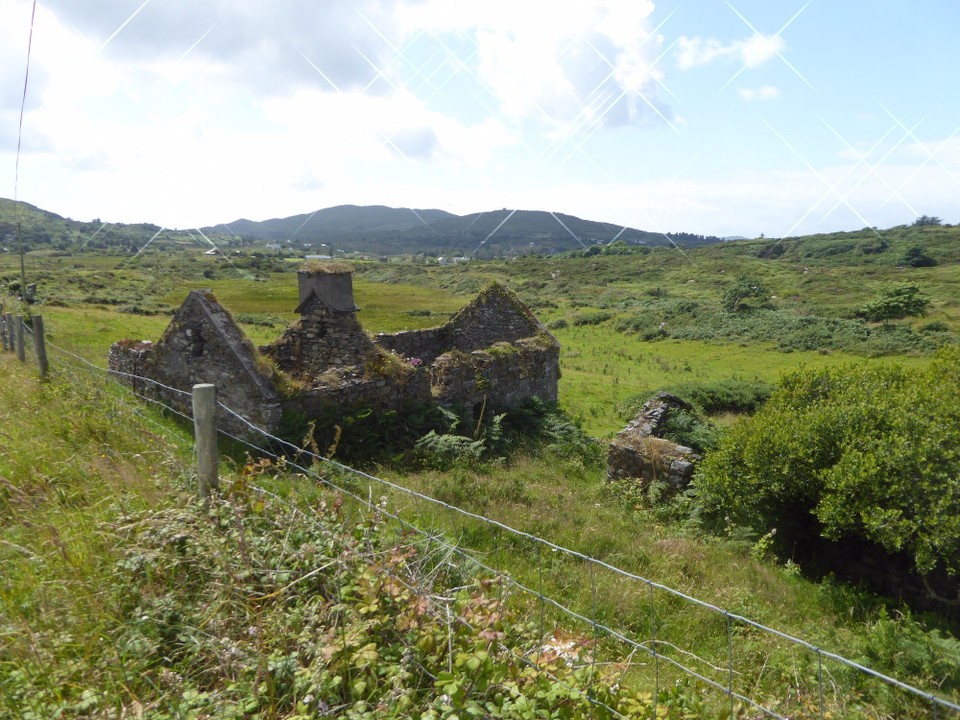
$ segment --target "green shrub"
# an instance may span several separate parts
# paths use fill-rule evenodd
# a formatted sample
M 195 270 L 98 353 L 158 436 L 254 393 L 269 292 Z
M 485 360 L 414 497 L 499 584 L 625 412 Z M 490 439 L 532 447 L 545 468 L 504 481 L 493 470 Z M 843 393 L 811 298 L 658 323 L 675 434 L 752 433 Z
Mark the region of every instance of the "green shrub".
M 944 349 L 928 368 L 909 371 L 898 365 L 855 365 L 818 370 L 800 370 L 784 377 L 779 389 L 753 418 L 743 420 L 726 433 L 718 449 L 707 456 L 695 480 L 705 514 L 716 527 L 731 522 L 751 527 L 761 534 L 776 526 L 782 548 L 818 535 L 828 539 L 861 538 L 891 553 L 906 552 L 919 573 L 928 573 L 940 564 L 952 573 L 960 571 L 960 453 L 960 349 Z
M 768 383 L 755 379 L 728 378 L 719 380 L 703 382 L 690 381 L 678 383 L 670 386 L 668 391 L 686 400 L 708 415 L 724 412 L 745 413 L 755 413 L 770 397 L 774 388 Z
M 923 267 L 931 267 L 937 265 L 937 261 L 933 258 L 926 254 L 923 248 L 919 246 L 912 246 L 906 250 L 901 260 L 902 264 L 908 267 L 912 267 L 916 268 Z
M 763 283 L 755 278 L 740 277 L 724 293 L 722 301 L 723 307 L 730 312 L 735 312 L 749 306 L 746 300 L 754 300 L 756 304 L 764 304 L 769 294 Z
M 874 299 L 864 304 L 858 309 L 857 314 L 867 320 L 876 322 L 924 315 L 930 303 L 930 299 L 921 294 L 919 286 L 912 283 L 899 283 L 887 287 L 880 291 Z
M 689 447 L 699 454 L 703 454 L 716 446 L 719 439 L 718 429 L 711 423 L 699 417 L 696 413 L 681 409 L 675 409 L 670 412 L 661 429 L 661 437 L 681 445 Z

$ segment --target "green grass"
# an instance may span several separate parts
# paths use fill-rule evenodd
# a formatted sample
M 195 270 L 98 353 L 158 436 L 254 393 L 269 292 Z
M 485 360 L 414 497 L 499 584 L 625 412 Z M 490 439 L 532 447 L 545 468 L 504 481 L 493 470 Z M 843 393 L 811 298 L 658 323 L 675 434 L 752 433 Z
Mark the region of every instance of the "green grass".
M 536 656 L 546 630 L 530 603 L 507 597 L 499 585 L 437 543 L 407 536 L 300 475 L 291 476 L 269 462 L 222 466 L 224 497 L 205 507 L 192 497 L 189 439 L 179 428 L 145 408 L 130 407 L 116 388 L 58 362 L 49 381 L 39 383 L 31 366 L 0 356 L 0 428 L 9 444 L 0 455 L 0 556 L 4 569 L 0 595 L 0 717 L 64 717 L 249 718 L 323 717 L 327 711 L 353 718 L 448 717 L 452 713 L 523 718 L 564 708 L 566 718 L 596 717 L 579 688 L 590 687 L 605 703 L 640 716 L 652 713 L 651 693 L 620 656 L 605 654 L 613 666 L 572 665 L 545 655 L 539 672 L 517 659 Z M 708 708 L 693 684 L 665 689 L 658 700 L 668 719 L 685 717 L 683 708 Z M 277 497 L 253 494 L 252 483 L 266 485 Z M 565 632 L 589 644 L 586 631 L 568 627 Z
M 302 476 L 290 476 L 269 463 L 223 464 L 224 501 L 208 509 L 191 499 L 190 442 L 182 430 L 143 407 L 134 415 L 115 389 L 60 361 L 49 382 L 38 382 L 33 367 L 0 357 L 0 429 L 9 443 L 0 455 L 0 561 L 5 569 L 0 598 L 0 715 L 41 718 L 147 714 L 153 717 L 315 717 L 314 699 L 358 717 L 408 717 L 417 709 L 475 701 L 491 715 L 507 697 L 469 680 L 489 677 L 493 687 L 541 689 L 540 708 L 570 708 L 570 717 L 592 717 L 591 709 L 550 684 L 531 683 L 521 666 L 477 633 L 485 627 L 521 653 L 535 654 L 536 638 L 552 631 L 590 648 L 592 628 L 488 583 L 437 543 L 421 543 L 329 494 Z M 466 507 L 788 631 L 917 683 L 953 693 L 955 670 L 929 654 L 938 637 L 911 618 L 889 618 L 874 600 L 838 586 L 803 582 L 794 571 L 751 557 L 751 541 L 708 539 L 604 483 L 600 467 L 581 456 L 547 448 L 506 462 L 389 477 L 438 496 L 453 492 Z M 648 638 L 650 609 L 647 588 L 469 520 L 336 472 L 329 477 L 365 497 L 386 497 L 384 508 L 446 533 L 451 542 L 588 617 Z M 737 687 L 792 717 L 817 717 L 816 667 L 810 658 L 750 631 L 735 636 Z M 657 593 L 656 614 L 661 651 L 723 681 L 728 639 L 722 617 Z M 920 717 L 927 712 L 829 663 L 826 705 L 837 717 Z M 618 702 L 635 697 L 637 717 L 650 712 L 654 666 L 621 643 L 605 638 L 598 647 L 600 682 L 622 684 Z M 661 665 L 659 702 L 670 718 L 720 716 L 727 700 Z M 384 579 L 384 566 L 438 595 L 456 597 L 450 608 L 477 628 L 452 631 L 444 617 L 410 615 L 422 596 Z M 436 676 L 453 666 L 443 685 L 402 669 L 410 653 Z M 251 482 L 263 484 L 310 515 L 249 492 Z M 584 660 L 581 675 L 562 664 L 552 668 L 569 682 L 586 682 L 593 663 Z M 672 645 L 693 652 L 702 660 L 676 653 Z M 461 698 L 452 687 L 470 687 Z
M 112 392 L 63 377 L 65 359 L 51 352 L 55 381 L 38 385 L 30 369 L 0 358 L 0 562 L 4 568 L 0 641 L 0 702 L 17 707 L 11 687 L 31 690 L 42 707 L 82 716 L 81 704 L 132 712 L 136 706 L 190 709 L 187 692 L 273 697 L 263 669 L 289 651 L 286 639 L 303 633 L 282 602 L 276 615 L 247 615 L 264 587 L 239 582 L 237 592 L 223 590 L 240 570 L 240 545 L 229 516 L 205 528 L 202 511 L 185 510 L 186 447 L 178 430 L 164 431 L 111 404 Z M 843 318 L 887 283 L 909 279 L 934 299 L 930 315 L 898 323 L 904 328 L 940 322 L 948 334 L 960 332 L 960 266 L 958 228 L 884 230 L 887 248 L 875 253 L 873 232 L 785 240 L 779 257 L 767 256 L 772 243 L 744 242 L 680 252 L 658 248 L 643 256 L 525 259 L 439 268 L 399 263 L 359 263 L 354 280 L 361 321 L 371 333 L 437 325 L 492 279 L 506 281 L 546 323 L 563 317 L 569 324 L 554 331 L 562 345 L 560 405 L 594 437 L 608 436 L 623 426 L 625 408 L 658 389 L 732 379 L 773 382 L 795 366 L 822 367 L 857 359 L 857 355 L 829 348 L 783 352 L 791 338 L 782 320 Z M 943 619 L 916 617 L 843 585 L 803 581 L 796 569 L 764 561 L 761 540 L 730 527 L 722 538 L 701 535 L 682 501 L 651 510 L 633 489 L 605 484 L 602 468 L 578 454 L 544 449 L 445 473 L 381 470 L 392 478 L 788 631 L 887 671 L 956 697 L 960 652 Z M 293 263 L 241 255 L 230 266 L 193 248 L 166 249 L 131 260 L 129 254 L 65 256 L 31 252 L 27 257 L 29 281 L 39 280 L 42 312 L 53 341 L 104 367 L 109 344 L 121 338 L 156 339 L 189 288 L 210 287 L 257 345 L 277 338 L 298 300 Z M 583 565 L 543 554 L 472 522 L 387 493 L 388 503 L 504 566 L 531 587 L 540 583 L 572 606 L 645 633 L 650 605 L 613 576 L 590 577 Z M 740 274 L 759 278 L 774 296 L 770 336 L 743 335 L 746 315 L 720 333 L 708 312 L 701 316 L 712 338 L 643 340 L 642 332 L 617 330 L 619 323 L 685 300 L 710 309 Z M 816 716 L 811 691 L 816 666 L 744 630 L 738 637 L 737 678 L 763 695 L 780 693 L 778 708 L 794 717 Z M 180 625 L 198 651 L 189 658 L 199 670 L 176 669 L 189 686 L 165 686 L 160 664 L 142 665 L 122 650 L 140 604 L 162 611 L 168 596 L 188 610 Z M 717 618 L 665 597 L 656 602 L 661 636 L 722 666 L 727 636 Z M 836 667 L 829 669 L 828 703 L 837 717 L 909 717 L 914 709 Z M 190 570 L 154 533 L 122 534 L 123 518 L 193 538 L 223 562 L 198 562 L 189 595 L 177 595 L 176 572 Z M 231 688 L 203 686 L 191 673 L 219 675 L 221 656 L 209 637 L 222 637 L 246 653 Z M 152 553 L 161 561 L 156 584 L 137 584 L 116 567 L 130 549 Z M 270 472 L 273 488 L 312 503 L 320 497 L 301 481 Z M 937 267 L 897 268 L 897 257 L 921 240 Z M 928 363 L 924 350 L 905 342 L 885 348 L 905 365 Z M 12 253 L 0 255 L 0 286 L 16 280 L 20 271 Z M 303 693 L 263 709 L 264 718 L 294 712 Z M 286 559 L 287 546 L 264 528 L 264 549 Z M 627 668 L 624 675 L 649 688 L 651 665 Z M 675 710 L 701 692 L 694 683 L 670 700 Z M 270 629 L 262 645 L 241 632 L 252 626 Z M 221 610 L 232 620 L 222 628 L 209 625 Z M 254 507 L 245 507 L 255 525 L 263 520 Z M 151 620 L 147 641 L 163 631 Z M 281 531 L 291 538 L 299 531 L 291 524 Z M 364 497 L 380 490 L 358 485 Z
M 815 368 L 851 361 L 855 356 L 843 353 L 822 354 L 813 350 L 786 354 L 769 345 L 752 344 L 736 345 L 674 340 L 646 342 L 634 336 L 619 334 L 604 326 L 583 326 L 553 330 L 562 346 L 561 358 L 560 405 L 582 421 L 585 431 L 597 437 L 606 437 L 621 429 L 627 420 L 617 408 L 638 395 L 650 394 L 678 383 L 699 382 L 736 378 L 776 383 L 782 373 L 800 365 Z M 927 357 L 900 358 L 907 365 L 919 365 L 928 362 Z
M 956 264 L 906 270 L 886 265 L 863 265 L 851 268 L 751 257 L 748 245 L 732 244 L 679 252 L 656 248 L 649 255 L 562 259 L 526 259 L 443 267 L 390 263 L 358 263 L 354 282 L 360 320 L 370 333 L 436 326 L 466 302 L 475 291 L 493 279 L 506 280 L 545 322 L 566 317 L 570 326 L 554 331 L 562 346 L 560 404 L 595 436 L 609 436 L 624 424 L 617 406 L 643 392 L 652 392 L 677 382 L 741 378 L 775 382 L 782 372 L 802 364 L 814 367 L 849 361 L 853 354 L 827 348 L 784 353 L 762 339 L 763 325 L 747 331 L 742 322 L 723 332 L 749 334 L 740 339 L 642 341 L 641 333 L 617 332 L 619 324 L 659 313 L 658 304 L 688 300 L 709 309 L 738 274 L 756 275 L 768 286 L 785 321 L 800 315 L 836 316 L 869 299 L 885 282 L 909 275 L 934 298 L 930 315 L 899 324 L 916 328 L 940 321 L 955 333 L 960 327 L 960 273 Z M 288 272 L 242 271 L 192 250 L 142 256 L 133 262 L 118 256 L 43 257 L 28 253 L 33 275 L 40 272 L 42 296 L 59 301 L 42 308 L 55 341 L 102 365 L 110 344 L 121 338 L 157 339 L 168 321 L 166 315 L 138 315 L 116 310 L 135 306 L 172 311 L 191 288 L 211 288 L 256 345 L 272 342 L 296 316 L 296 264 L 287 264 Z M 11 278 L 17 273 L 14 254 L 0 255 L 0 272 Z M 718 324 L 706 309 L 700 321 L 712 333 Z M 116 306 L 84 301 L 103 295 L 116 301 Z M 669 329 L 682 333 L 691 331 L 669 318 Z M 919 333 L 917 340 L 930 343 L 941 336 Z M 790 323 L 772 320 L 771 335 Z M 577 318 L 588 318 L 597 324 L 575 324 Z M 204 270 L 215 270 L 214 279 L 202 277 Z M 904 358 L 907 363 L 924 363 L 923 358 Z M 794 343 L 788 332 L 779 344 Z

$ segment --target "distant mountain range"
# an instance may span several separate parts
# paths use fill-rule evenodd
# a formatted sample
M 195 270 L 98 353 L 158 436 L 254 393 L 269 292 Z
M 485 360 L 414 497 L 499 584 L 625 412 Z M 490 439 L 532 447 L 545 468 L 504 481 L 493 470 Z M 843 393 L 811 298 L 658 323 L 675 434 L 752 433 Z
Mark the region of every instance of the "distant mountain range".
M 257 222 L 244 219 L 202 229 L 213 232 L 229 232 L 236 235 L 276 243 L 292 243 L 311 246 L 332 245 L 339 250 L 387 254 L 421 252 L 464 254 L 481 251 L 485 254 L 498 252 L 513 253 L 533 250 L 559 252 L 617 240 L 630 244 L 695 246 L 722 241 L 719 237 L 680 233 L 660 234 L 602 222 L 589 221 L 562 213 L 503 209 L 459 216 L 441 210 L 342 205 L 306 214 Z
M 681 232 L 661 234 L 608 223 L 590 221 L 558 212 L 501 209 L 461 216 L 441 210 L 344 205 L 305 214 L 262 221 L 240 220 L 201 228 L 204 234 L 243 240 L 243 245 L 278 244 L 323 254 L 335 248 L 338 254 L 357 252 L 379 256 L 412 253 L 491 256 L 538 252 L 562 252 L 618 241 L 633 245 L 690 247 L 720 242 L 722 238 Z M 52 245 L 64 251 L 76 243 L 92 248 L 122 245 L 135 250 L 157 233 L 156 242 L 190 240 L 189 231 L 164 230 L 150 223 L 128 224 L 94 221 L 75 221 L 20 201 L 16 213 L 12 201 L 0 198 L 0 248 L 20 223 L 25 244 L 32 247 Z

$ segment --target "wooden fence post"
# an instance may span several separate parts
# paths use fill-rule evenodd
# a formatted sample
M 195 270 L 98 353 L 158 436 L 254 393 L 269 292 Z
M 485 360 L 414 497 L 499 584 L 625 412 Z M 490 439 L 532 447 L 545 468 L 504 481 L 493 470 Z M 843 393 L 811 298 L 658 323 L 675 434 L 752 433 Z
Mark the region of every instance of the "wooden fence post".
M 212 384 L 195 384 L 192 389 L 192 401 L 198 468 L 199 494 L 201 498 L 206 499 L 214 489 L 219 489 L 218 465 L 219 458 L 216 423 L 216 386 Z
M 8 346 L 7 334 L 6 327 L 6 316 L 0 308 L 0 339 L 2 339 L 2 350 L 7 352 Z
M 48 362 L 46 353 L 43 320 L 42 315 L 34 315 L 32 318 L 33 342 L 39 371 L 41 378 L 46 378 L 48 371 Z
M 16 343 L 16 347 L 18 359 L 21 362 L 25 362 L 24 331 L 24 320 L 22 314 L 15 317 Z
M 15 332 L 14 319 L 12 313 L 6 313 L 6 326 L 8 337 L 8 343 L 10 351 L 15 351 L 17 344 L 15 341 Z

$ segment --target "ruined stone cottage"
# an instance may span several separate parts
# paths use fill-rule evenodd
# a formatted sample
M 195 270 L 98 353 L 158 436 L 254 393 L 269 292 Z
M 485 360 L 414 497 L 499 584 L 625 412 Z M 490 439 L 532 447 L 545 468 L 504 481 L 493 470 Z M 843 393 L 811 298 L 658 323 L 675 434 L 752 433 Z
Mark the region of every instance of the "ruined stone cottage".
M 261 429 L 276 434 L 285 417 L 316 418 L 366 407 L 378 411 L 400 409 L 410 401 L 441 405 L 462 416 L 477 418 L 481 413 L 511 409 L 534 397 L 555 403 L 559 376 L 559 344 L 512 291 L 495 282 L 438 328 L 369 336 L 358 321 L 350 266 L 332 263 L 309 266 L 299 272 L 298 319 L 272 344 L 256 349 L 209 291 L 191 291 L 157 342 L 123 340 L 114 344 L 109 351 L 108 368 L 140 394 L 182 407 L 189 407 L 190 397 L 180 393 L 201 382 L 216 384 L 220 401 Z M 217 418 L 222 427 L 251 439 L 256 433 L 227 412 Z

